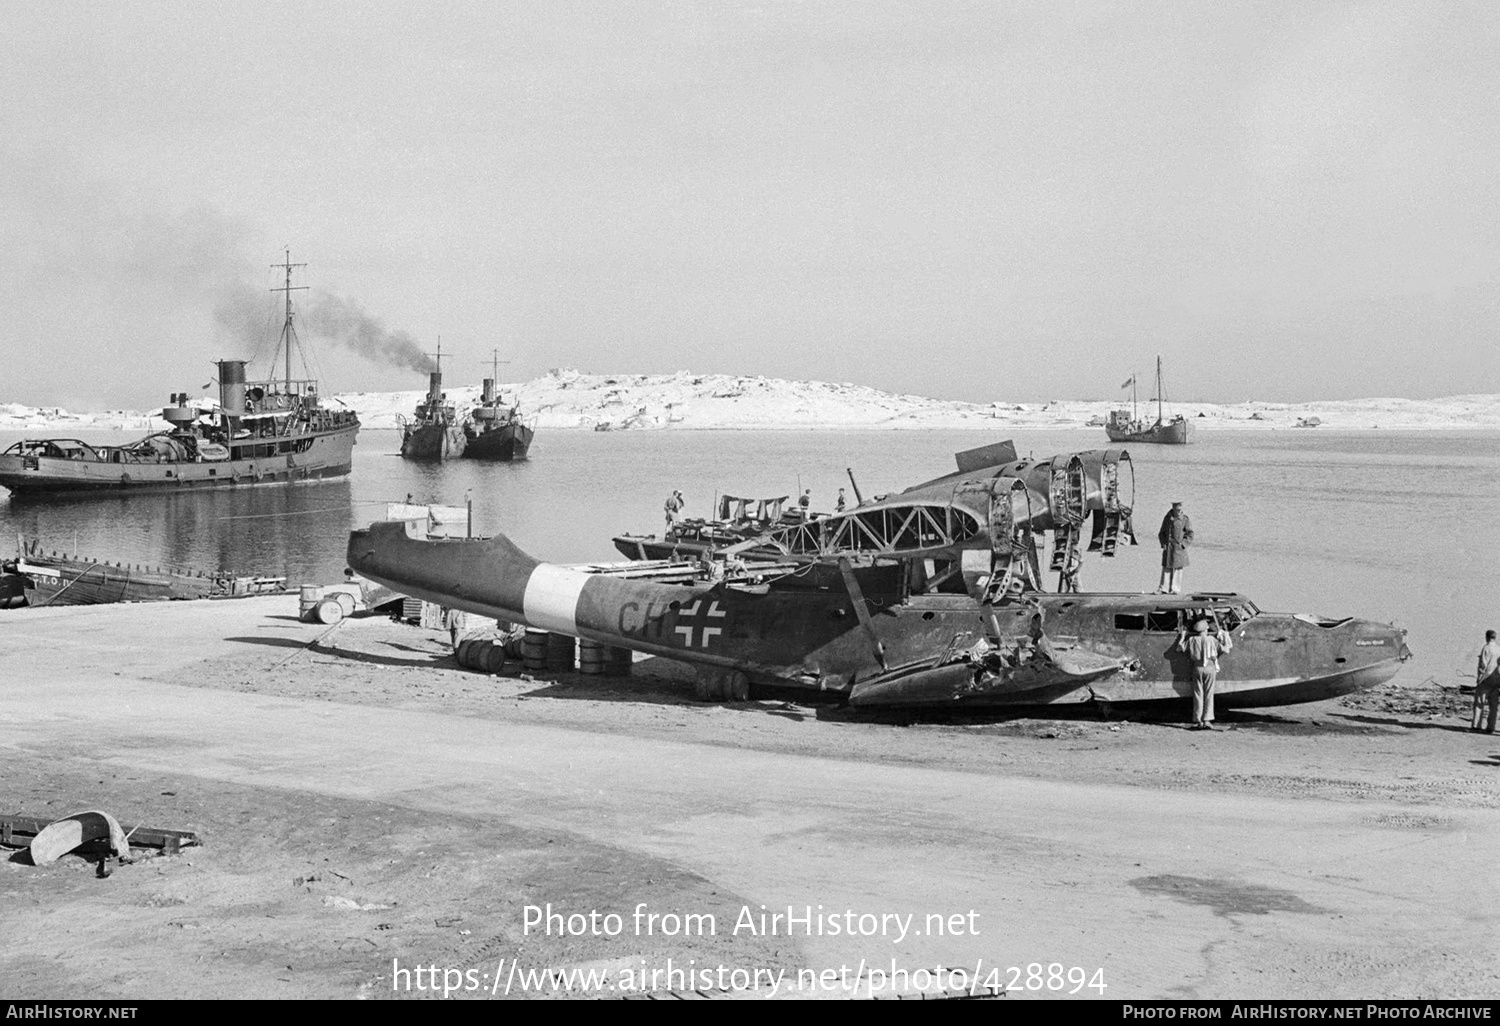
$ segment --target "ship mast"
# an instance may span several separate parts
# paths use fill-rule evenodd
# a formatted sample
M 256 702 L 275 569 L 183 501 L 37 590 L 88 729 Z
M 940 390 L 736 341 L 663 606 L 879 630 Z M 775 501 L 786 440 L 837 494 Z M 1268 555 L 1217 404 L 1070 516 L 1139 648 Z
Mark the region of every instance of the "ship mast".
M 305 263 L 292 264 L 288 247 L 285 262 L 280 265 L 271 265 L 272 268 L 284 268 L 286 276 L 284 287 L 271 289 L 272 292 L 281 291 L 285 293 L 285 320 L 278 347 L 285 346 L 285 390 L 289 395 L 291 391 L 292 371 L 292 349 L 296 339 L 293 319 L 291 291 L 307 290 L 308 286 L 292 287 L 291 282 L 291 274 L 294 267 L 306 267 Z M 274 375 L 275 354 L 273 354 L 272 372 Z
M 1157 363 L 1156 386 L 1158 394 L 1158 416 L 1157 425 L 1163 424 L 1163 398 L 1161 357 L 1158 354 Z
M 437 367 L 438 374 L 441 374 L 441 360 L 442 356 L 441 349 L 441 338 L 439 334 L 437 338 L 436 353 L 430 354 L 423 354 L 434 357 Z

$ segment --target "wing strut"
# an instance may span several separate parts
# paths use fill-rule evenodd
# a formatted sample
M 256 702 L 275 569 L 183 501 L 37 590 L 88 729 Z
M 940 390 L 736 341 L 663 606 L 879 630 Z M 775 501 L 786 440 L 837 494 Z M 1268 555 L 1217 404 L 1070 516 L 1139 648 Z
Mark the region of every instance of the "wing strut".
M 859 584 L 853 572 L 851 563 L 847 557 L 841 557 L 838 562 L 840 572 L 858 620 L 867 633 L 873 645 L 876 656 L 882 670 L 888 670 L 884 646 L 877 634 Z

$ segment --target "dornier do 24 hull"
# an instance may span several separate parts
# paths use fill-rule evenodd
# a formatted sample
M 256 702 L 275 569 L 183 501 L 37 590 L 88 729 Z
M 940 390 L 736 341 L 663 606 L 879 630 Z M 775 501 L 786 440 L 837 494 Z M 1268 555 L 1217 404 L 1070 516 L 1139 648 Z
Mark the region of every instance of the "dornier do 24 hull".
M 817 573 L 769 573 L 748 562 L 726 573 L 722 566 L 687 584 L 668 584 L 538 562 L 502 536 L 477 540 L 428 540 L 408 524 L 382 523 L 351 533 L 347 561 L 356 572 L 403 593 L 488 616 L 689 663 L 700 669 L 702 697 L 743 697 L 754 683 L 838 693 L 852 705 L 950 708 L 1096 702 L 1115 704 L 1185 700 L 1191 693 L 1192 670 L 1177 643 L 1179 633 L 1204 616 L 1228 631 L 1234 645 L 1219 676 L 1218 699 L 1226 707 L 1312 702 L 1366 688 L 1392 677 L 1409 654 L 1399 628 L 1360 619 L 1323 619 L 1262 612 L 1243 594 L 1154 595 L 1041 592 L 1023 582 L 1036 580 L 1032 542 L 1012 549 L 1015 535 L 1029 527 L 1069 533 L 1093 511 L 1118 514 L 1118 494 L 1109 484 L 1112 455 L 1098 452 L 1044 461 L 1011 461 L 1003 471 L 961 472 L 760 541 L 808 562 Z

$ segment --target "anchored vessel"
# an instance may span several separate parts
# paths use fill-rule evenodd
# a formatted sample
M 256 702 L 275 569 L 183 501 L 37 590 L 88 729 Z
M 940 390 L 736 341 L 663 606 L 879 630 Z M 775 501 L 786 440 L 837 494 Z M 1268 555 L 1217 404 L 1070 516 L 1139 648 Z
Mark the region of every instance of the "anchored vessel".
M 465 442 L 462 453 L 465 458 L 496 461 L 525 460 L 535 431 L 522 422 L 517 405 L 507 405 L 497 392 L 495 378 L 484 378 L 480 404 L 471 411 L 463 427 Z
M 466 437 L 454 404 L 448 402 L 442 390 L 441 346 L 440 339 L 436 356 L 437 369 L 429 373 L 429 390 L 424 400 L 416 406 L 412 419 L 397 417 L 402 431 L 400 454 L 403 458 L 423 460 L 444 460 L 462 456 L 466 445 Z
M 1107 436 L 1111 442 L 1171 444 L 1188 444 L 1191 438 L 1191 422 L 1181 415 L 1175 416 L 1169 421 L 1165 419 L 1163 410 L 1164 398 L 1161 359 L 1158 355 L 1157 361 L 1156 380 L 1158 415 L 1154 423 L 1148 424 L 1139 417 L 1136 395 L 1136 375 L 1132 375 L 1130 386 L 1132 390 L 1132 407 L 1128 416 L 1124 409 L 1111 410 L 1105 425 Z
M 292 263 L 287 256 L 286 271 L 286 292 L 286 316 L 272 367 L 285 346 L 286 368 L 284 379 L 246 382 L 244 360 L 217 360 L 220 395 L 217 409 L 202 409 L 190 403 L 187 393 L 176 393 L 161 415 L 171 428 L 122 446 L 97 446 L 75 439 L 26 439 L 0 453 L 0 484 L 18 495 L 56 493 L 103 493 L 294 482 L 349 474 L 360 422 L 353 410 L 325 408 L 314 379 L 292 379 L 292 349 L 301 345 L 294 328 L 291 292 L 304 288 L 291 286 Z
M 958 454 L 959 471 L 841 513 L 778 527 L 728 548 L 701 552 L 696 571 L 671 584 L 623 573 L 538 562 L 501 535 L 487 540 L 431 540 L 402 524 L 378 524 L 350 534 L 347 561 L 358 573 L 405 594 L 546 631 L 687 662 L 698 669 L 701 698 L 744 698 L 753 684 L 835 693 L 855 706 L 977 707 L 1015 705 L 1181 701 L 1191 694 L 1192 666 L 1177 639 L 1198 619 L 1210 619 L 1234 639 L 1218 681 L 1218 703 L 1235 707 L 1314 701 L 1366 688 L 1391 678 L 1410 655 L 1402 629 L 1365 620 L 1266 613 L 1241 593 L 1202 592 L 1181 596 L 1068 591 L 1083 550 L 1109 556 L 1133 539 L 1128 455 L 1121 450 L 1095 450 L 1038 460 L 1017 459 L 1013 445 L 1002 443 Z M 1048 533 L 1061 590 L 1043 592 L 1041 558 Z

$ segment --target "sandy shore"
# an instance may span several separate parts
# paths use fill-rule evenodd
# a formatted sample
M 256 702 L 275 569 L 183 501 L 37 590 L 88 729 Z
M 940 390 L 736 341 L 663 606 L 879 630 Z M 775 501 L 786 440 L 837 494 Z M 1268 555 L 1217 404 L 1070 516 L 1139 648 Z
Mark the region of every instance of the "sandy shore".
M 295 597 L 238 601 L 6 611 L 0 619 L 0 747 L 5 783 L 0 811 L 43 817 L 100 807 L 128 823 L 198 831 L 204 846 L 119 867 L 105 880 L 76 856 L 40 869 L 19 853 L 0 863 L 0 902 L 7 910 L 0 997 L 430 997 L 430 974 L 404 978 L 395 970 L 435 966 L 461 996 L 542 996 L 514 970 L 595 968 L 604 982 L 738 997 L 734 984 L 755 980 L 754 995 L 846 997 L 885 985 L 882 973 L 962 966 L 985 981 L 1020 987 L 1008 999 L 1064 994 L 1132 998 L 1490 998 L 1500 992 L 1493 954 L 1500 902 L 1476 869 L 1500 843 L 1500 741 L 1467 732 L 1467 699 L 1448 689 L 1389 687 L 1342 701 L 1232 715 L 1211 735 L 1166 720 L 1035 717 L 905 723 L 776 698 L 729 705 L 695 704 L 681 666 L 641 661 L 629 680 L 546 674 L 483 676 L 455 666 L 444 635 L 367 615 L 331 630 L 297 622 Z M 550 906 L 584 931 L 527 926 L 528 909 Z M 812 918 L 760 932 L 761 910 Z M 690 914 L 704 936 L 667 929 Z M 918 975 L 936 989 L 960 978 Z

